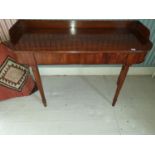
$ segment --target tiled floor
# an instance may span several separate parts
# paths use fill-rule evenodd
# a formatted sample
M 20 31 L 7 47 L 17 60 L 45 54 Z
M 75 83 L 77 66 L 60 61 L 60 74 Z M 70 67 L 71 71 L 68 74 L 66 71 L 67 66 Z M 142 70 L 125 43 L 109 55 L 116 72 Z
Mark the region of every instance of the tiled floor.
M 111 104 L 116 86 L 116 76 L 55 76 L 51 77 L 42 77 L 45 92 L 48 103 L 47 109 L 42 106 L 38 92 L 31 96 L 18 98 L 0 102 L 0 134 L 155 134 L 155 78 L 153 79 L 149 76 L 128 76 L 120 95 L 116 107 L 112 107 Z

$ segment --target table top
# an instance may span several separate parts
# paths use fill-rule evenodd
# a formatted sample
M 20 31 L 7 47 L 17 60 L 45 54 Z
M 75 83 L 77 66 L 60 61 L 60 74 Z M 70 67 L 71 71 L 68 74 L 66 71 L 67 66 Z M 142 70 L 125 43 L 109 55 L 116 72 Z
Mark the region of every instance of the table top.
M 29 51 L 35 51 L 35 52 L 39 51 L 68 52 L 91 52 L 89 51 L 96 52 L 98 51 L 103 52 L 113 51 L 122 52 L 137 52 L 146 51 L 152 48 L 152 44 L 149 39 L 150 34 L 148 29 L 138 21 L 114 21 L 92 20 L 20 20 L 9 30 L 11 40 L 10 45 L 15 51 L 22 51 L 20 52 Z

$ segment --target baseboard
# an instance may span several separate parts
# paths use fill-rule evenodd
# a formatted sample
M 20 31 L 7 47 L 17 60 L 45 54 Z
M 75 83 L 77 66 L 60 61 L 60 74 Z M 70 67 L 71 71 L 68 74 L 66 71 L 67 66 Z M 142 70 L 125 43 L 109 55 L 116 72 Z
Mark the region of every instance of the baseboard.
M 121 67 L 103 67 L 99 66 L 99 67 L 90 66 L 86 67 L 68 66 L 50 66 L 39 66 L 39 70 L 41 75 L 118 75 L 120 71 Z M 155 71 L 155 67 L 130 67 L 128 75 L 153 75 L 153 74 Z

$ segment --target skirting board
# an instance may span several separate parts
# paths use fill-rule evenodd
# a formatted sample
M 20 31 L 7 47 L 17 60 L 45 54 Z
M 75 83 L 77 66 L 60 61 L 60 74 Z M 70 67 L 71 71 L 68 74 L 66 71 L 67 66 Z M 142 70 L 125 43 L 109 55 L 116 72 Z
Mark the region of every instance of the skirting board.
M 66 67 L 58 66 L 39 66 L 39 70 L 41 75 L 118 75 L 120 73 L 121 67 L 93 67 L 80 67 L 74 66 L 76 67 L 64 66 Z M 155 67 L 130 67 L 128 74 L 129 75 L 153 75 L 155 72 Z

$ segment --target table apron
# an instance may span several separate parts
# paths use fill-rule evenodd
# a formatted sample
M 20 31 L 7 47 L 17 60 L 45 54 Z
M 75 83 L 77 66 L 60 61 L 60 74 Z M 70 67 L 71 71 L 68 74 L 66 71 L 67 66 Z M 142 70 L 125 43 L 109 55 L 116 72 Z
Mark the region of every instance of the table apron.
M 21 63 L 32 65 L 34 64 L 33 56 L 34 56 L 37 64 L 40 65 L 59 65 L 71 64 L 135 64 L 143 62 L 145 58 L 146 53 L 145 52 L 135 53 L 112 53 L 54 53 L 38 52 L 34 52 L 30 53 L 26 52 L 18 52 L 16 53 L 18 61 Z

